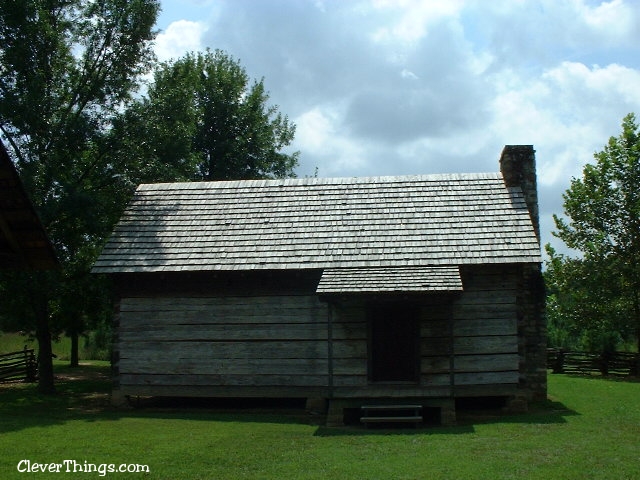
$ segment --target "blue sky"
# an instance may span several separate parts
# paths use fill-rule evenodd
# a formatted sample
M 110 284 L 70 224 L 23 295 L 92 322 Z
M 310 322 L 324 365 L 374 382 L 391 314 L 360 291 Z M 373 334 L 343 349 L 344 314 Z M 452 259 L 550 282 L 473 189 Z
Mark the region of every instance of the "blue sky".
M 496 171 L 499 154 L 504 144 L 533 144 L 537 152 L 538 173 L 543 241 L 559 244 L 551 238 L 552 214 L 562 212 L 562 193 L 612 135 L 619 135 L 622 118 L 631 111 L 640 116 L 640 0 L 244 0 L 162 0 L 156 51 L 161 60 L 179 56 L 187 51 L 220 48 L 239 60 L 252 78 L 263 78 L 272 102 L 298 126 L 293 150 L 300 150 L 299 175 L 340 176 L 363 176 Z

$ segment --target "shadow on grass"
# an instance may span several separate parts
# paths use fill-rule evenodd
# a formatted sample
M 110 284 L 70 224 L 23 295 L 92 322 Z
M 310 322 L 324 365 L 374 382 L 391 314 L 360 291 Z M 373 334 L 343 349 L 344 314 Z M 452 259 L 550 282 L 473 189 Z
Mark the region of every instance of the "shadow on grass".
M 104 365 L 84 365 L 75 369 L 67 367 L 56 367 L 56 394 L 46 395 L 38 393 L 36 383 L 13 383 L 0 385 L 0 433 L 21 430 L 27 428 L 62 424 L 71 420 L 82 419 L 89 421 L 106 418 L 114 413 L 108 411 L 111 384 L 109 380 L 109 367 Z
M 596 380 L 613 382 L 618 383 L 640 383 L 640 376 L 628 375 L 621 375 L 611 374 L 607 375 L 584 373 L 566 373 L 562 374 L 552 374 L 555 375 L 564 375 L 568 377 L 592 380 Z
M 381 435 L 437 435 L 468 434 L 476 432 L 475 426 L 482 424 L 562 424 L 567 423 L 566 417 L 580 414 L 557 401 L 548 400 L 543 402 L 532 404 L 528 413 L 515 414 L 503 412 L 500 408 L 486 408 L 483 404 L 476 408 L 468 405 L 457 411 L 457 421 L 455 426 L 419 425 L 415 428 L 407 427 L 399 429 L 393 429 L 381 427 L 373 428 L 366 428 L 362 426 L 330 427 L 320 426 L 314 435 L 319 436 L 350 436 Z
M 420 425 L 414 428 L 405 426 L 401 428 L 377 427 L 368 427 L 354 425 L 353 426 L 333 427 L 319 426 L 314 435 L 320 437 L 360 436 L 370 436 L 391 435 L 404 436 L 427 435 L 439 435 L 468 434 L 476 432 L 473 425 L 441 426 L 426 426 Z
M 529 414 L 504 414 L 500 409 L 468 408 L 459 410 L 457 425 L 449 427 L 426 425 L 420 425 L 416 428 L 391 429 L 387 428 L 368 428 L 358 425 L 343 427 L 324 427 L 325 415 L 312 415 L 304 409 L 304 403 L 297 399 L 226 399 L 170 398 L 144 400 L 137 408 L 115 408 L 110 405 L 111 383 L 109 379 L 109 365 L 97 365 L 85 365 L 77 369 L 65 367 L 56 369 L 58 394 L 54 395 L 43 395 L 38 393 L 35 384 L 13 384 L 0 386 L 0 433 L 53 425 L 59 425 L 72 421 L 115 421 L 125 418 L 178 419 L 222 422 L 295 424 L 316 426 L 315 436 L 376 435 L 413 435 L 466 434 L 475 432 L 474 425 L 492 423 L 553 424 L 567 423 L 565 417 L 580 414 L 555 401 L 548 401 L 532 405 Z
M 318 425 L 324 421 L 324 416 L 310 414 L 304 410 L 304 401 L 297 399 L 218 399 L 194 398 L 162 398 L 142 399 L 139 403 L 134 399 L 130 408 L 115 408 L 110 403 L 111 386 L 109 365 L 84 365 L 78 368 L 55 366 L 57 394 L 44 396 L 37 391 L 37 385 L 21 383 L 0 384 L 0 434 L 36 427 L 59 425 L 72 421 L 115 421 L 125 418 L 144 418 L 196 420 L 223 422 L 297 424 Z

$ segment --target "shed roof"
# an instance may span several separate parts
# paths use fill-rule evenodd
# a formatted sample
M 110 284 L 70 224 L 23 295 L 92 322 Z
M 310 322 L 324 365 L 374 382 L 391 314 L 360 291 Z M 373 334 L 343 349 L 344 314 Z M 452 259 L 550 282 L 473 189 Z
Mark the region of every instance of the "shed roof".
M 94 273 L 218 270 L 365 268 L 405 267 L 491 263 L 524 263 L 540 261 L 540 249 L 520 187 L 506 187 L 500 173 L 466 174 L 324 179 L 320 178 L 148 184 L 139 187 L 94 267 Z
M 0 142 L 0 269 L 20 269 L 24 268 L 39 269 L 51 269 L 59 266 L 54 250 L 38 217 L 26 193 L 14 166 L 2 142 Z
M 416 267 L 362 268 L 330 268 L 324 270 L 316 290 L 319 294 L 350 293 L 435 292 L 451 292 L 464 290 L 458 266 L 418 266 Z

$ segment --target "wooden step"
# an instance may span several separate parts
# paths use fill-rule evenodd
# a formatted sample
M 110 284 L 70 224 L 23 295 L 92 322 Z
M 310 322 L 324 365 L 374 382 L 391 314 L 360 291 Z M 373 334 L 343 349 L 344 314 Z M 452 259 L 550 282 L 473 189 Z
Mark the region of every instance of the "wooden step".
M 421 414 L 422 409 L 422 405 L 365 405 L 360 408 L 364 415 L 360 419 L 361 423 L 367 424 L 378 423 L 412 423 L 417 424 L 422 422 L 423 418 Z
M 394 416 L 392 417 L 374 416 L 371 417 L 361 417 L 360 421 L 363 423 L 419 423 L 423 421 L 423 416 Z
M 361 406 L 361 410 L 365 411 L 370 410 L 416 410 L 420 411 L 422 409 L 422 405 L 365 405 Z

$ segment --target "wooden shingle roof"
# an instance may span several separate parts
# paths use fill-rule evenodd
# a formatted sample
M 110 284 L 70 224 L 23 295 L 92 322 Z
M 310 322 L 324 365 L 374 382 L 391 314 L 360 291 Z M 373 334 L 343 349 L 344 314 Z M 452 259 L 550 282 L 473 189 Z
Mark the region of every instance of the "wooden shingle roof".
M 330 268 L 324 270 L 316 290 L 319 294 L 342 293 L 378 293 L 407 292 L 450 292 L 463 290 L 461 277 L 457 266 L 416 266 L 414 267 L 360 268 Z
M 212 270 L 299 269 L 407 267 L 490 263 L 540 262 L 540 248 L 520 187 L 506 188 L 500 173 L 322 179 L 321 178 L 152 184 L 140 186 L 95 265 L 94 272 L 108 273 Z

